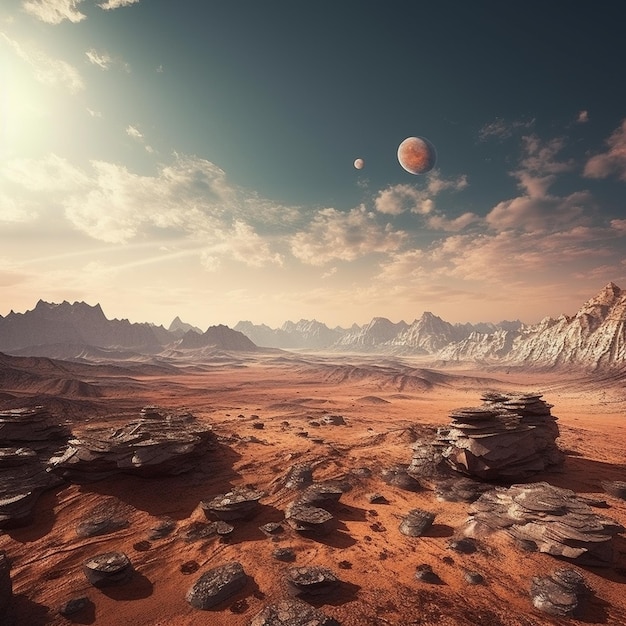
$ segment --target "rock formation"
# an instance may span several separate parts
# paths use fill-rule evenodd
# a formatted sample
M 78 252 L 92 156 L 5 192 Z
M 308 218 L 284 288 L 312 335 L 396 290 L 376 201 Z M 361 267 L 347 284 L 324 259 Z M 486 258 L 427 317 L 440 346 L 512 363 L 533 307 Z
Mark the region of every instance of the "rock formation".
M 598 515 L 572 491 L 556 487 L 544 482 L 513 485 L 509 488 L 498 487 L 482 495 L 470 508 L 470 515 L 463 533 L 471 537 L 479 537 L 498 531 L 504 532 L 525 549 L 534 550 L 569 559 L 578 564 L 594 566 L 611 566 L 613 558 L 613 536 L 626 530 L 614 520 Z
M 148 477 L 179 474 L 192 470 L 198 459 L 206 452 L 213 437 L 210 428 L 188 413 L 180 415 L 162 413 L 152 407 L 148 407 L 139 419 L 132 420 L 122 428 L 104 428 L 85 430 L 70 440 L 67 450 L 61 455 L 51 460 L 51 470 L 66 479 L 77 482 L 85 482 L 103 479 L 117 473 L 130 473 Z
M 420 509 L 411 509 L 402 520 L 399 526 L 399 530 L 405 535 L 412 537 L 418 537 L 423 535 L 432 525 L 436 516 L 434 513 Z
M 562 462 L 564 457 L 555 443 L 560 433 L 554 417 L 550 413 L 551 406 L 541 399 L 541 394 L 487 393 L 482 396 L 483 404 L 477 407 L 465 407 L 454 410 L 450 415 L 452 422 L 448 427 L 439 428 L 437 438 L 442 447 L 442 457 L 456 471 L 485 480 L 514 480 L 528 477 L 535 473 Z
M 200 502 L 200 507 L 204 510 L 206 515 L 211 515 L 221 520 L 231 520 L 246 519 L 252 516 L 258 505 L 258 501 L 265 495 L 264 492 L 251 489 L 241 488 L 236 488 L 224 494 L 216 496 L 210 500 Z
M 338 587 L 340 581 L 332 571 L 327 568 L 316 566 L 309 566 L 305 567 L 296 567 L 288 569 L 285 575 L 286 581 L 295 595 L 312 596 L 324 595 L 329 593 Z
M 50 413 L 43 407 L 38 407 L 8 410 L 0 413 L 0 528 L 23 525 L 29 522 L 34 506 L 43 491 L 63 482 L 46 471 L 48 460 L 60 449 L 65 446 L 69 431 L 56 423 Z

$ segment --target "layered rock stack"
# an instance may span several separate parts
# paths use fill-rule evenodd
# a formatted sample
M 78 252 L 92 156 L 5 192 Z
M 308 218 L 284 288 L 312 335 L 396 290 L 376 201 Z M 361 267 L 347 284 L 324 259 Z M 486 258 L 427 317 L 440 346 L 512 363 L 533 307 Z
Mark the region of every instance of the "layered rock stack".
M 452 422 L 449 426 L 438 430 L 437 439 L 442 449 L 442 457 L 451 468 L 464 474 L 484 480 L 520 480 L 562 462 L 564 457 L 556 444 L 559 432 L 555 417 L 550 414 L 551 406 L 541 399 L 541 394 L 487 393 L 482 396 L 483 404 L 477 407 L 465 407 L 454 410 L 450 415 Z
M 577 564 L 592 566 L 612 566 L 614 552 L 613 539 L 615 535 L 625 530 L 617 521 L 595 514 L 592 508 L 572 491 L 556 487 L 545 482 L 512 485 L 510 488 L 498 487 L 482 495 L 470 508 L 470 515 L 463 533 L 471 537 L 479 537 L 498 531 L 506 533 L 522 548 L 569 559 Z
M 86 431 L 70 440 L 66 452 L 51 460 L 51 470 L 64 478 L 77 482 L 86 482 L 103 479 L 118 473 L 130 473 L 148 477 L 179 474 L 192 470 L 201 456 L 206 452 L 213 437 L 210 426 L 202 423 L 190 414 L 166 414 L 153 407 L 146 407 L 140 417 L 117 429 L 105 428 Z
M 42 405 L 31 408 L 14 409 L 0 412 L 0 528 L 23 525 L 29 522 L 36 502 L 43 491 L 63 482 L 45 470 L 49 459 L 66 445 L 69 431 L 55 421 L 52 415 Z

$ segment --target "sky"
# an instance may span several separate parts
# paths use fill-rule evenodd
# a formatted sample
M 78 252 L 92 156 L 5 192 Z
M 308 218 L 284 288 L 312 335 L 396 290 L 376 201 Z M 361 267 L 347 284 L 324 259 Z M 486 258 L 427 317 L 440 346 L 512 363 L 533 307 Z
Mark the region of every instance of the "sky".
M 168 325 L 175 316 L 202 328 L 246 320 L 276 328 L 288 320 L 315 319 L 332 327 L 366 323 L 376 316 L 410 323 L 427 310 L 453 323 L 522 319 L 526 323 L 575 312 L 611 280 L 626 289 L 626 46 L 622 43 L 626 6 L 606 0 L 594 4 L 495 0 L 419 2 L 412 0 L 301 0 L 1 0 L 0 19 L 0 315 L 32 309 L 38 300 L 100 303 L 107 317 Z M 406 137 L 426 137 L 437 148 L 436 166 L 425 174 L 410 174 L 398 164 L 397 147 Z

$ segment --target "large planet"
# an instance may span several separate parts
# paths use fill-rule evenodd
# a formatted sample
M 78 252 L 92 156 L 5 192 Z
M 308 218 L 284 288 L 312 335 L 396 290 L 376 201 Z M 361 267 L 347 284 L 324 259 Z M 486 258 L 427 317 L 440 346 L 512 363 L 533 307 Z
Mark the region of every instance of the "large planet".
M 364 168 L 364 160 L 360 158 L 357 158 L 354 162 L 354 167 L 359 170 Z
M 427 173 L 434 168 L 436 160 L 436 150 L 433 144 L 424 137 L 408 137 L 399 145 L 397 155 L 400 165 L 408 172 L 415 175 Z

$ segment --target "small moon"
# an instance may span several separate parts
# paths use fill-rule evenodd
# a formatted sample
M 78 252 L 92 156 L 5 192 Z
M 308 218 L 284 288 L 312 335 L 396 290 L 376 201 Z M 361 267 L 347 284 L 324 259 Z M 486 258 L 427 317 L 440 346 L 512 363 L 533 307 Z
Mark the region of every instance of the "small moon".
M 408 172 L 416 175 L 426 173 L 434 168 L 436 160 L 436 150 L 433 144 L 423 137 L 408 137 L 399 145 L 397 155 L 400 165 Z
M 354 167 L 359 170 L 363 169 L 364 165 L 365 164 L 363 159 L 359 158 L 357 158 L 354 162 Z

